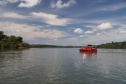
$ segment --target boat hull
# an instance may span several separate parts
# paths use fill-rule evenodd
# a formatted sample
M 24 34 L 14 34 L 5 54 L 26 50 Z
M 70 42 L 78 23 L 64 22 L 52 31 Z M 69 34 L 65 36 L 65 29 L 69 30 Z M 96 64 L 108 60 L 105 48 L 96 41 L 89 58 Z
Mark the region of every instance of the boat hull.
M 97 48 L 91 48 L 93 47 L 89 48 L 83 48 L 79 49 L 80 51 L 91 52 L 97 52 Z

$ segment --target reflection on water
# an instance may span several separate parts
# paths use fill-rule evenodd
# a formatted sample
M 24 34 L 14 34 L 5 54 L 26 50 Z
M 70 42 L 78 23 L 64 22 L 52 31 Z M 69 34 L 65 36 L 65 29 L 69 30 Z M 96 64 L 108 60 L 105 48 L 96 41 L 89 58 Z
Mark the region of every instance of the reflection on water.
M 22 73 L 22 69 L 25 67 L 23 67 L 24 65 L 24 61 L 23 57 L 24 51 L 28 51 L 27 50 L 23 50 L 11 49 L 1 49 L 0 52 L 0 75 L 1 73 L 0 80 L 0 84 L 7 84 L 11 83 L 9 84 L 13 83 L 14 84 L 15 79 L 18 78 L 19 73 Z
M 124 50 L 104 50 L 100 49 L 97 53 L 93 52 L 79 52 L 78 49 L 74 48 L 30 48 L 32 49 L 20 50 L 0 50 L 0 84 L 126 84 L 126 79 L 125 81 L 126 75 L 126 51 Z
M 11 50 L 13 49 L 9 50 L 5 49 L 4 50 L 0 50 L 0 65 L 3 63 L 9 63 L 9 64 L 16 61 L 21 59 L 22 55 L 22 51 L 20 50 L 21 51 L 17 50 Z
M 21 49 L 0 49 L 0 65 L 4 63 L 4 64 L 8 63 L 9 64 L 13 63 L 16 64 L 18 64 L 13 62 L 18 62 L 22 60 L 22 55 L 24 50 L 25 51 L 28 49 L 23 50 Z
M 91 60 L 92 58 L 96 58 L 97 56 L 97 52 L 84 51 L 81 51 L 80 53 L 83 59 L 83 63 L 85 60 Z

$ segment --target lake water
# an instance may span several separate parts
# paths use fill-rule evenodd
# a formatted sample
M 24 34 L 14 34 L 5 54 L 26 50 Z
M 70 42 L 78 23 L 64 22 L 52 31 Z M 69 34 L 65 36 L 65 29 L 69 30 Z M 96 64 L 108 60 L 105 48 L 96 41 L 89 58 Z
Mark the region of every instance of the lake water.
M 79 48 L 30 48 L 32 49 L 18 50 L 0 50 L 0 84 L 126 84 L 126 50 L 122 49 L 98 49 L 98 53 L 80 53 L 78 49 Z

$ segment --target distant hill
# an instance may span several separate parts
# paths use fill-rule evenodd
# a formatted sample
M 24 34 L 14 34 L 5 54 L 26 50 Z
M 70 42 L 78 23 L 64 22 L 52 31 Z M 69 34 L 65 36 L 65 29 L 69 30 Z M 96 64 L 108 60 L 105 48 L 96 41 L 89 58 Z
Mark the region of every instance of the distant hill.
M 122 41 L 124 42 L 113 42 L 104 44 L 98 45 L 97 46 L 98 48 L 102 48 L 115 49 L 126 49 L 126 41 Z

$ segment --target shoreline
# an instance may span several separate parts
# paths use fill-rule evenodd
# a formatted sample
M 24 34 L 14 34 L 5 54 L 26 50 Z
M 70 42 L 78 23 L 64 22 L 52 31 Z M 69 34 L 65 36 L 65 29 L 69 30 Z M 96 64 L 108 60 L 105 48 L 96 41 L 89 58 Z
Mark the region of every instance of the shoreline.
M 8 48 L 0 47 L 0 49 L 27 49 L 31 47 L 16 47 L 18 48 L 12 47 Z

